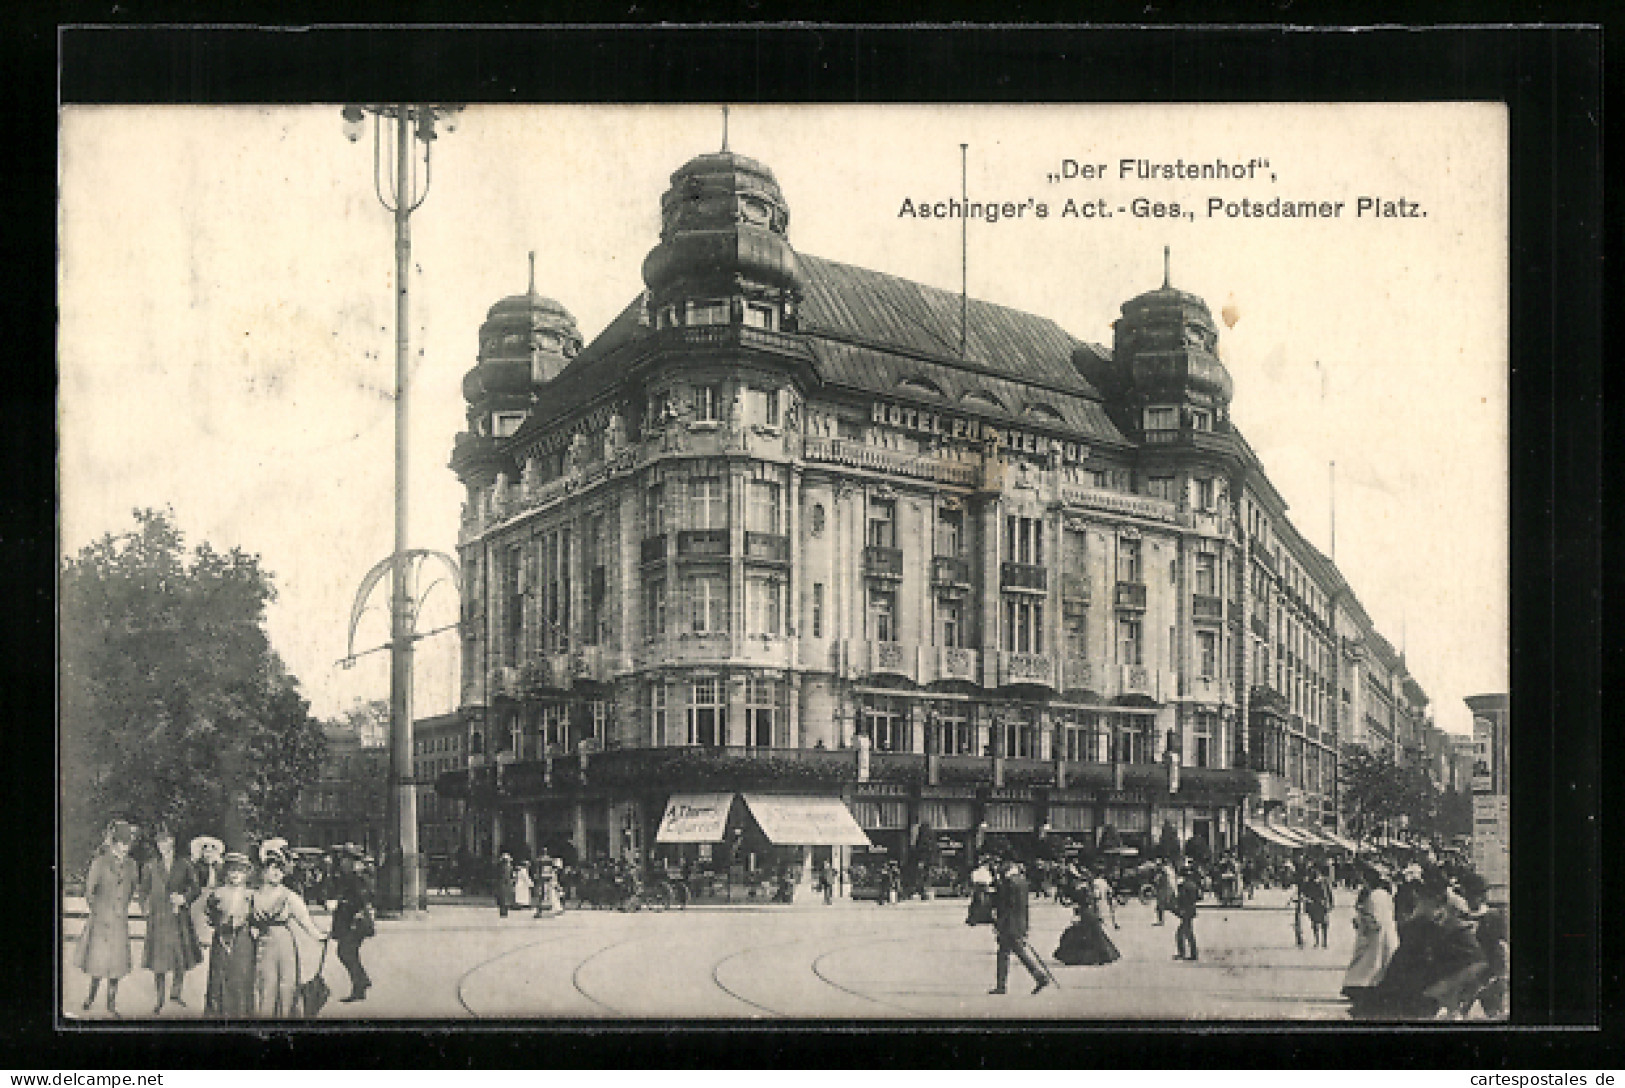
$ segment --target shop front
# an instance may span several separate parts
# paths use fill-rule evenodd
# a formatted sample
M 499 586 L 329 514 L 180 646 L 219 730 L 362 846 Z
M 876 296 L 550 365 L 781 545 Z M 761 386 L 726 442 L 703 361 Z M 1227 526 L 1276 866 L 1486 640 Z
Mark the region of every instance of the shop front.
M 1052 843 L 1050 849 L 1062 859 L 1077 859 L 1086 863 L 1092 858 L 1096 841 L 1097 827 L 1095 807 L 1086 794 L 1056 791 L 1051 796 L 1046 815 L 1047 830 L 1044 837 Z
M 829 849 L 837 883 L 848 867 L 847 854 L 873 845 L 871 840 L 839 797 L 807 796 L 747 793 L 741 796 L 757 830 L 772 850 L 768 857 L 777 898 L 783 901 L 812 894 L 818 850 Z M 902 806 L 906 832 L 906 800 L 893 802 Z M 883 820 L 892 820 L 889 809 L 881 814 Z
M 877 898 L 880 893 L 880 876 L 887 867 L 894 864 L 898 867 L 900 879 L 907 880 L 911 859 L 909 804 L 907 797 L 860 796 L 852 803 L 852 816 L 867 838 L 867 844 L 854 844 L 849 875 L 852 898 Z
M 935 858 L 928 875 L 934 892 L 947 892 L 967 888 L 976 848 L 977 806 L 973 788 L 925 787 L 918 803 L 918 834 L 916 838 L 916 851 L 923 850 L 920 839 L 928 834 L 935 843 Z

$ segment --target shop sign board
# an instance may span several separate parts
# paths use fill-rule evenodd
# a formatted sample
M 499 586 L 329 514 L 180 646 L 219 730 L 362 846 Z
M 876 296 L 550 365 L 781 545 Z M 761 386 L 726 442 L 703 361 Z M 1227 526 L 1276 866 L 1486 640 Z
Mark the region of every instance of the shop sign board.
M 1474 819 L 1473 823 L 1472 858 L 1474 867 L 1489 885 L 1505 887 L 1509 884 L 1510 875 L 1509 852 L 1510 822 L 1510 798 L 1504 794 L 1476 794 L 1473 800 Z
M 714 843 L 723 840 L 728 815 L 733 801 L 732 793 L 707 793 L 703 794 L 675 794 L 669 800 L 656 837 L 658 843 Z

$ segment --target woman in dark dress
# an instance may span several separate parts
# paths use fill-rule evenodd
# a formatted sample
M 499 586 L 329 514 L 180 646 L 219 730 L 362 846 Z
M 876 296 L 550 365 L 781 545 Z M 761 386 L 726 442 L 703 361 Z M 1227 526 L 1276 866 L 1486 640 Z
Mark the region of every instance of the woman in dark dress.
M 143 871 L 139 895 L 146 912 L 147 926 L 142 965 L 154 973 L 156 1003 L 153 1010 L 155 1015 L 161 1013 L 165 1002 L 167 974 L 170 979 L 169 997 L 177 1004 L 184 1006 L 183 987 L 186 972 L 202 962 L 202 951 L 193 924 L 190 907 L 201 891 L 193 865 L 176 861 L 173 835 L 161 828 L 155 835 L 156 854 Z
M 205 911 L 214 930 L 210 949 L 208 980 L 205 1003 L 205 1015 L 227 1019 L 245 1019 L 254 1016 L 256 991 L 256 945 L 251 926 L 253 894 L 247 885 L 250 864 L 246 855 L 230 851 L 223 859 L 224 883 L 208 892 Z
M 1077 886 L 1078 903 L 1075 909 L 1075 921 L 1061 936 L 1054 958 L 1065 965 L 1105 965 L 1120 959 L 1120 952 L 1105 931 L 1100 896 L 1091 882 L 1081 881 Z

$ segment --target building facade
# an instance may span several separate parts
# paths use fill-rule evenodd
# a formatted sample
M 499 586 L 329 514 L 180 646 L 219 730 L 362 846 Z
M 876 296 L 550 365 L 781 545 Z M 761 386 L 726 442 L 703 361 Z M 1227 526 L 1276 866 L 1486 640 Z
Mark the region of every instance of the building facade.
M 456 857 L 460 849 L 472 850 L 476 829 L 469 821 L 466 799 L 443 795 L 437 788 L 442 775 L 459 775 L 466 770 L 467 725 L 462 714 L 453 712 L 414 721 L 412 775 L 416 784 L 419 850 L 434 864 Z
M 1095 844 L 1109 825 L 1126 844 L 1148 846 L 1165 825 L 1215 850 L 1236 846 L 1247 821 L 1273 809 L 1294 822 L 1335 829 L 1338 745 L 1354 716 L 1351 663 L 1374 631 L 1332 565 L 1301 538 L 1228 412 L 1233 390 L 1207 304 L 1167 282 L 1124 303 L 1111 348 L 1078 340 L 1043 318 L 793 250 L 788 206 L 769 168 L 728 151 L 698 156 L 671 175 L 659 238 L 642 265 L 645 289 L 588 345 L 563 305 L 531 290 L 494 304 L 480 330 L 478 362 L 464 379 L 468 429 L 457 437 L 450 464 L 468 491 L 459 536 L 464 591 L 461 706 L 468 771 L 443 783 L 473 810 L 478 853 L 514 846 L 641 860 L 658 853 L 677 798 L 741 793 L 753 818 L 767 796 L 841 801 L 872 846 L 804 843 L 799 860 L 844 864 L 868 853 L 909 860 L 925 827 L 946 857 L 968 859 L 989 836 Z M 785 838 L 723 806 L 765 858 Z M 667 846 L 700 863 L 714 855 L 703 842 Z
M 296 802 L 289 837 L 295 845 L 321 847 L 352 843 L 375 855 L 382 848 L 385 817 L 385 784 L 388 772 L 387 734 L 377 723 L 358 718 L 351 722 L 324 722 L 327 750 L 318 780 L 302 788 Z

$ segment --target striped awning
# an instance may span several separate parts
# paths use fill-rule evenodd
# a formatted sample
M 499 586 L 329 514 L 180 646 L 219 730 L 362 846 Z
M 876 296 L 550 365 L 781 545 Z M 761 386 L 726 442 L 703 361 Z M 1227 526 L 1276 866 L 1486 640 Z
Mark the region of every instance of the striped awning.
M 1278 833 L 1268 825 L 1249 823 L 1245 825 L 1245 829 L 1264 841 L 1275 845 L 1289 847 L 1297 847 L 1299 844 Z

